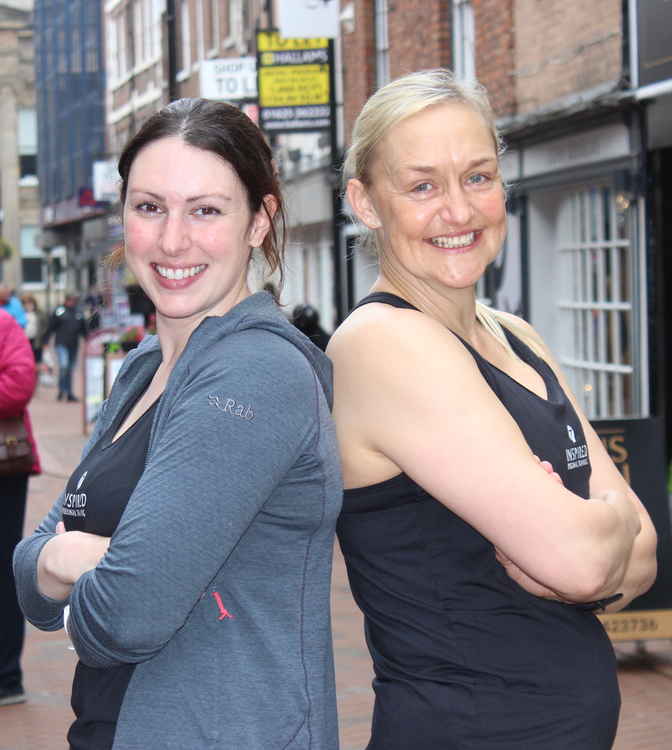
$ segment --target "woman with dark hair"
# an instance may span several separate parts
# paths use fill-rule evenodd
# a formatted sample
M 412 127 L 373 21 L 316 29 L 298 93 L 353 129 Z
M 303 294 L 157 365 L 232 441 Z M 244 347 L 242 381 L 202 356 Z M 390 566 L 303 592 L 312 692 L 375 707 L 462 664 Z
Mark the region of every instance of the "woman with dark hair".
M 620 702 L 614 652 L 595 612 L 622 607 L 650 587 L 656 572 L 656 534 L 645 509 L 613 464 L 539 335 L 525 321 L 482 305 L 476 298 L 476 284 L 502 247 L 506 232 L 505 191 L 500 171 L 500 142 L 487 97 L 480 85 L 456 81 L 448 70 L 411 73 L 377 90 L 357 118 L 344 169 L 348 198 L 365 239 L 379 254 L 379 274 L 371 290 L 331 338 L 328 351 L 335 366 L 335 414 L 346 489 L 338 531 L 355 599 L 364 612 L 367 640 L 374 664 L 376 696 L 370 750 L 609 750 L 615 737 Z
M 123 259 L 156 307 L 157 336 L 148 337 L 127 357 L 80 463 L 48 517 L 15 552 L 15 567 L 21 603 L 28 618 L 44 630 L 62 628 L 64 608 L 69 605 L 67 628 L 79 658 L 71 698 L 76 717 L 69 733 L 70 747 L 77 750 L 230 747 L 251 749 L 324 750 L 338 747 L 329 600 L 332 541 L 341 499 L 339 464 L 330 414 L 331 374 L 327 358 L 287 321 L 267 292 L 251 293 L 246 278 L 253 248 L 260 248 L 271 271 L 282 268 L 282 200 L 269 149 L 256 125 L 232 105 L 191 99 L 174 102 L 150 118 L 126 147 L 119 161 L 124 234 Z

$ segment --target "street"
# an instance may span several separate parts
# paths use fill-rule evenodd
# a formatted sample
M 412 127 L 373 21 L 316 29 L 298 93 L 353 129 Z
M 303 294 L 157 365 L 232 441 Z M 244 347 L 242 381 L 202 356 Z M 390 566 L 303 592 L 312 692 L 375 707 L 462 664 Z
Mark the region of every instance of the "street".
M 69 691 L 76 658 L 63 631 L 45 634 L 28 625 L 23 664 L 28 703 L 0 708 L 0 750 L 61 750 L 66 747 L 65 736 L 72 716 L 69 704 Z M 615 750 L 663 750 L 672 746 L 672 643 L 668 641 L 649 641 L 639 650 L 632 643 L 620 644 L 617 649 L 623 703 L 620 725 Z M 372 701 L 370 663 L 362 637 L 362 619 L 351 597 L 339 549 L 335 551 L 332 603 L 332 612 L 341 741 L 341 750 L 364 750 L 368 736 Z M 54 388 L 41 385 L 29 408 L 40 448 L 44 474 L 31 480 L 25 531 L 31 531 L 61 490 L 69 472 L 75 467 L 83 444 L 81 405 L 56 402 Z

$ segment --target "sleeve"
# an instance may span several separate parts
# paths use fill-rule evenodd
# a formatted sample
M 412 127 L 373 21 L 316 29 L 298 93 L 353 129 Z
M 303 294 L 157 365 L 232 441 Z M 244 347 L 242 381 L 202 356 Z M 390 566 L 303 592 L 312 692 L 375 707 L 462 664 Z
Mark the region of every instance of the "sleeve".
M 29 341 L 17 322 L 12 318 L 3 316 L 0 326 L 2 331 L 2 340 L 0 340 L 0 418 L 7 418 L 20 415 L 32 397 L 36 382 L 36 367 Z
M 51 338 L 51 337 L 55 332 L 58 326 L 59 321 L 58 317 L 54 312 L 49 315 L 43 337 L 42 343 L 45 347 Z
M 48 514 L 40 523 L 33 534 L 19 542 L 14 551 L 13 558 L 13 567 L 18 601 L 25 616 L 34 626 L 42 630 L 57 630 L 63 627 L 62 612 L 69 600 L 57 601 L 40 593 L 37 583 L 37 562 L 43 546 L 54 536 L 56 524 L 61 520 L 61 513 L 64 491 L 54 503 Z M 104 402 L 90 438 L 85 446 L 82 456 L 85 456 L 107 427 L 102 416 L 107 408 L 107 402 Z
M 106 667 L 148 660 L 161 649 L 184 623 L 201 596 L 273 492 L 316 433 L 316 379 L 310 364 L 294 346 L 273 334 L 258 330 L 228 336 L 225 356 L 202 355 L 211 362 L 189 377 L 168 415 L 156 415 L 162 420 L 144 471 L 101 563 L 78 580 L 70 597 L 69 633 L 80 659 L 91 667 Z
M 27 318 L 23 306 L 18 298 L 12 297 L 10 300 L 11 311 L 13 315 L 19 324 L 22 329 L 25 329 L 27 324 Z

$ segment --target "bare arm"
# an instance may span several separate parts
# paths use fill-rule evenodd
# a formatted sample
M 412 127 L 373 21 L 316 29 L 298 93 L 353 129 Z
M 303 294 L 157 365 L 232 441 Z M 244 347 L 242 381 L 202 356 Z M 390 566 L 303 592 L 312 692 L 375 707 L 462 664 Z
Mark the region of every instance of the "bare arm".
M 657 543 L 657 534 L 648 513 L 637 495 L 629 486 L 612 461 L 597 434 L 577 403 L 559 366 L 554 360 L 534 330 L 528 326 L 530 334 L 545 351 L 547 360 L 554 370 L 563 388 L 572 402 L 581 421 L 588 446 L 592 469 L 590 485 L 591 495 L 597 496 L 611 491 L 625 494 L 638 514 L 641 529 L 634 542 L 631 553 L 624 565 L 622 581 L 617 588 L 618 592 L 623 594 L 622 598 L 607 607 L 606 611 L 617 611 L 623 608 L 635 598 L 648 590 L 655 580 L 657 571 L 656 549 Z
M 516 423 L 484 381 L 471 356 L 457 340 L 429 316 L 391 309 L 387 311 L 362 309 L 344 325 L 328 350 L 335 363 L 336 387 L 335 415 L 342 452 L 347 487 L 351 475 L 354 484 L 362 482 L 356 467 L 363 462 L 379 469 L 386 466 L 389 476 L 400 469 L 486 537 L 523 572 L 562 599 L 580 602 L 604 598 L 621 585 L 640 522 L 630 501 L 622 491 L 586 501 L 557 483 L 540 469 Z

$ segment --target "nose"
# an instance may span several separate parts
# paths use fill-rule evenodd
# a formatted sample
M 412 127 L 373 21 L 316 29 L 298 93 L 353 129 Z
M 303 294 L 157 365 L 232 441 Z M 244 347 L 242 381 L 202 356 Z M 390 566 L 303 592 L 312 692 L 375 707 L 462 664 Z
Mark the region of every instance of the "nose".
M 160 239 L 160 246 L 162 251 L 169 256 L 178 255 L 188 249 L 192 245 L 186 218 L 181 214 L 176 212 L 172 213 L 169 212 L 164 219 Z
M 441 211 L 442 218 L 449 224 L 457 226 L 463 226 L 469 223 L 473 217 L 474 213 L 474 209 L 469 196 L 463 185 L 457 185 L 452 186 L 446 190 L 443 201 Z

